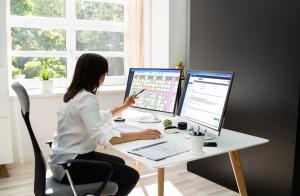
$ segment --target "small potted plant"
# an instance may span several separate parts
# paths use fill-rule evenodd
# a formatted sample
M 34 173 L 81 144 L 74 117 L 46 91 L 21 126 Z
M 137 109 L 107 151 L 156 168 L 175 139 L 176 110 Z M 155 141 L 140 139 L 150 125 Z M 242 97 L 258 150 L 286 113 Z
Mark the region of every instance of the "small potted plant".
M 39 74 L 40 74 L 41 82 L 41 89 L 43 93 L 51 93 L 53 90 L 53 80 L 50 80 L 51 76 L 51 72 L 47 69 L 45 68 L 41 70 Z
M 181 78 L 184 78 L 184 70 L 185 72 L 184 67 L 184 62 L 182 59 L 180 60 L 179 61 L 176 65 L 176 69 L 181 69 L 182 70 L 181 73 Z

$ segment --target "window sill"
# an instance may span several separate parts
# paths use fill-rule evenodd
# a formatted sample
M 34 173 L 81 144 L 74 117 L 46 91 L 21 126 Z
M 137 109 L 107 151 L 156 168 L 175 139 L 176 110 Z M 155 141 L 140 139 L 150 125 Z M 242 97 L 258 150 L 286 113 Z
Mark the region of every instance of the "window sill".
M 27 90 L 28 94 L 29 94 L 30 98 L 43 98 L 56 97 L 60 97 L 64 95 L 66 91 L 66 88 L 54 88 L 52 93 L 45 93 L 41 92 L 41 89 L 31 89 Z M 115 85 L 113 86 L 101 86 L 100 89 L 100 94 L 104 94 L 119 93 L 124 93 L 126 88 L 126 85 Z M 10 98 L 12 99 L 16 98 L 16 94 L 11 90 L 10 94 Z

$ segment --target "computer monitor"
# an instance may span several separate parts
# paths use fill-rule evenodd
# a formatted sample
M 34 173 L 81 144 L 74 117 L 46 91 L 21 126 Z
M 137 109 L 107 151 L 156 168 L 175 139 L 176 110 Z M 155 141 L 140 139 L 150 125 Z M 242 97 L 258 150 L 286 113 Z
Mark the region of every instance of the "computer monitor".
M 129 71 L 127 85 L 125 95 L 125 100 L 128 96 L 135 95 L 143 89 L 145 89 L 138 97 L 135 101 L 135 103 L 132 107 L 134 108 L 143 109 L 150 111 L 162 112 L 167 113 L 174 114 L 177 96 L 180 81 L 181 69 L 168 69 L 146 68 L 131 68 Z M 149 122 L 161 122 L 161 120 L 156 116 L 155 112 L 151 112 L 152 116 L 145 118 L 141 118 L 139 121 L 144 123 Z
M 225 111 L 234 75 L 234 73 L 230 72 L 219 72 L 197 71 L 187 72 L 184 89 L 182 93 L 177 115 L 190 120 L 202 126 L 207 130 L 217 131 L 216 133 L 220 134 L 224 118 Z

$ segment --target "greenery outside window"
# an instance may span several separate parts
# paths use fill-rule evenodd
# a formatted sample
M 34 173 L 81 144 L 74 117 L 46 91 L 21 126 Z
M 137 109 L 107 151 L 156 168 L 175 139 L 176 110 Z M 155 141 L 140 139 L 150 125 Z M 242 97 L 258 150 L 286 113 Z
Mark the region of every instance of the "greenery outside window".
M 48 67 L 51 72 L 57 87 L 65 87 L 72 78 L 77 58 L 82 54 L 86 52 L 93 52 L 101 54 L 107 58 L 110 66 L 106 84 L 110 85 L 117 84 L 123 84 L 125 81 L 125 71 L 127 67 L 124 63 L 124 22 L 124 0 L 10 0 L 10 33 L 11 43 L 9 52 L 11 63 L 11 79 L 16 80 L 23 78 L 26 86 L 30 88 L 38 88 L 39 84 L 39 73 L 43 67 Z

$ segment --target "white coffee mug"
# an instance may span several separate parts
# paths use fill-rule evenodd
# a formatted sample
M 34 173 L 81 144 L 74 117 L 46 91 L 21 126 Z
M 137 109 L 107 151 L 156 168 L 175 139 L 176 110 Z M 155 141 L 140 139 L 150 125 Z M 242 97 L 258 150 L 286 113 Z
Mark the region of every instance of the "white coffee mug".
M 194 154 L 202 154 L 203 152 L 203 148 L 205 136 L 205 134 L 201 135 L 190 135 L 191 141 L 191 152 Z

